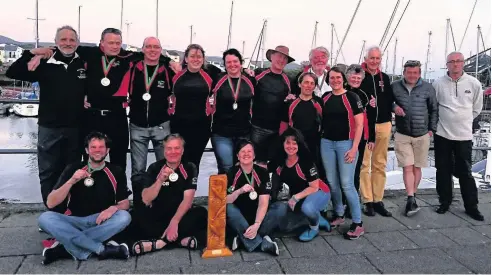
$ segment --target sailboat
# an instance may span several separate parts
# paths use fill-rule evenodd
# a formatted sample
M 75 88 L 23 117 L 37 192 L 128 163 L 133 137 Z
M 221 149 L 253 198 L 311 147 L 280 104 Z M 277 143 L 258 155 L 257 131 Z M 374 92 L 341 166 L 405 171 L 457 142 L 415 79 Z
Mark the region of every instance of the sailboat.
M 39 109 L 39 104 L 36 102 L 20 103 L 15 104 L 11 107 L 9 111 L 19 116 L 26 117 L 37 117 Z M 31 100 L 35 101 L 39 100 L 39 86 L 37 82 L 32 84 L 30 91 L 29 89 L 21 91 L 18 96 L 18 99 L 27 100 Z

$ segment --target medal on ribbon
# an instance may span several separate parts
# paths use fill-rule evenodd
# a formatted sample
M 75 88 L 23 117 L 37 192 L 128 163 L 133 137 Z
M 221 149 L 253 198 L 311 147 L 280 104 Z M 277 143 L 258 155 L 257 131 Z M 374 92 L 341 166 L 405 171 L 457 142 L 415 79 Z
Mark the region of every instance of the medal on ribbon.
M 238 104 L 237 101 L 240 88 L 241 81 L 241 77 L 239 77 L 237 84 L 235 89 L 234 89 L 232 81 L 230 77 L 228 77 L 228 83 L 231 89 L 234 101 L 234 102 L 232 106 L 233 110 L 235 110 L 238 108 Z
M 148 67 L 146 64 L 144 69 L 145 87 L 146 91 L 142 96 L 142 97 L 144 101 L 148 101 L 151 99 L 150 90 L 151 86 L 155 79 L 158 71 L 158 67 L 155 68 L 153 73 L 152 76 L 149 77 L 148 71 Z
M 108 77 L 107 76 L 113 64 L 116 60 L 116 58 L 108 62 L 106 56 L 102 56 L 101 59 L 103 70 L 104 76 L 105 77 L 101 79 L 101 84 L 106 87 L 110 85 L 110 81 Z
M 89 160 L 87 166 L 88 167 L 87 171 L 90 175 L 91 174 L 96 171 L 99 171 L 105 168 L 105 162 L 103 162 L 103 163 L 100 167 L 96 168 L 92 167 L 92 166 Z M 93 178 L 89 176 L 90 177 L 85 178 L 84 183 L 85 186 L 89 187 L 93 186 L 94 182 L 94 180 Z

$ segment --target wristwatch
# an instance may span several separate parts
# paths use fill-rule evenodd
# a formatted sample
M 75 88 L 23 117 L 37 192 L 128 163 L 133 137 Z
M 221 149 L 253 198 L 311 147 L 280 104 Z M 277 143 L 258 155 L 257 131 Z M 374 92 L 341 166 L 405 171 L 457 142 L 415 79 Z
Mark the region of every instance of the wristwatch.
M 293 199 L 296 203 L 300 201 L 294 196 L 296 195 L 294 195 L 290 198 Z

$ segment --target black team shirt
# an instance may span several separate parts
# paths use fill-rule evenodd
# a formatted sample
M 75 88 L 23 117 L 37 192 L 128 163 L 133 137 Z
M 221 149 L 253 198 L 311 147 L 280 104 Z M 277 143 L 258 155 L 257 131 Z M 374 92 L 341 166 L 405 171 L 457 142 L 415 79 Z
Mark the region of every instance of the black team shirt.
M 239 208 L 241 212 L 250 225 L 255 222 L 256 214 L 258 208 L 260 195 L 270 195 L 272 186 L 269 175 L 267 170 L 255 164 L 251 173 L 245 175 L 240 166 L 235 166 L 227 172 L 228 186 L 227 194 L 230 195 L 236 190 L 238 190 L 248 183 L 247 177 L 254 180 L 254 189 L 257 193 L 257 197 L 255 200 L 251 200 L 249 196 L 250 193 L 243 193 L 237 197 L 237 199 L 232 203 Z
M 323 122 L 322 126 L 323 130 L 323 138 L 334 141 L 353 140 L 355 135 L 355 125 L 354 116 L 363 113 L 363 105 L 358 95 L 348 90 L 346 93 L 340 95 L 336 95 L 331 92 L 325 93 L 322 98 L 324 103 L 323 108 Z
M 253 107 L 253 111 L 252 124 L 259 127 L 271 130 L 278 131 L 282 115 L 282 111 L 285 99 L 291 90 L 289 79 L 285 73 L 279 74 L 273 73 L 270 69 L 264 70 L 259 69 L 255 71 L 257 83 L 255 89 L 255 93 Z
M 238 92 L 237 103 L 238 106 L 236 110 L 233 109 L 234 99 L 226 74 L 224 74 L 219 79 L 214 88 L 214 92 L 216 108 L 215 114 L 213 116 L 213 121 L 212 132 L 221 136 L 228 137 L 236 137 L 250 134 L 251 124 L 252 101 L 254 95 L 256 80 L 241 74 L 241 84 Z M 239 78 L 231 78 L 234 89 L 236 89 Z
M 313 96 L 313 98 L 309 100 L 303 100 L 299 98 L 292 100 L 288 100 L 285 104 L 283 112 L 283 116 L 282 121 L 287 123 L 291 126 L 301 131 L 304 137 L 314 137 L 319 136 L 320 129 L 321 123 L 322 109 L 323 103 L 321 99 L 317 96 Z
M 197 190 L 197 170 L 195 165 L 189 161 L 185 163 L 181 163 L 174 171 L 178 174 L 178 180 L 174 182 L 168 180 L 163 183 L 158 195 L 152 202 L 150 207 L 144 208 L 145 213 L 149 214 L 154 218 L 158 220 L 170 220 L 175 214 L 180 204 L 184 198 L 184 192 L 187 190 Z M 152 186 L 157 179 L 159 174 L 166 166 L 166 160 L 164 159 L 150 165 L 146 173 L 146 178 L 144 184 L 144 188 Z
M 83 217 L 99 213 L 123 200 L 127 199 L 132 192 L 128 189 L 126 176 L 123 170 L 119 167 L 106 162 L 105 167 L 101 170 L 92 172 L 91 177 L 94 181 L 93 185 L 89 187 L 84 184 L 84 179 L 80 180 L 71 187 L 68 198 L 62 203 L 68 208 L 72 216 Z M 66 167 L 54 188 L 54 190 L 58 189 L 68 181 L 78 169 L 82 169 L 87 170 L 87 163 L 80 163 L 72 164 Z

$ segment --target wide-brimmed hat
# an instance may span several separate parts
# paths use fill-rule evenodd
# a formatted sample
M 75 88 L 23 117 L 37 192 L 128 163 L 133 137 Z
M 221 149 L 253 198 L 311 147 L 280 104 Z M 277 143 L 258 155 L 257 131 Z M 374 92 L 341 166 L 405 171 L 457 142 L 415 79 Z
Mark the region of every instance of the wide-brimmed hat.
M 286 56 L 288 60 L 287 64 L 296 60 L 290 56 L 289 55 L 289 48 L 285 46 L 281 45 L 280 45 L 273 49 L 269 49 L 266 54 L 267 59 L 271 62 L 271 56 L 272 54 L 277 52 L 282 54 Z

